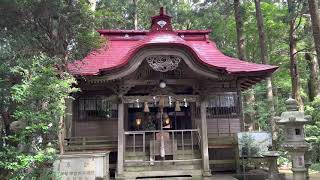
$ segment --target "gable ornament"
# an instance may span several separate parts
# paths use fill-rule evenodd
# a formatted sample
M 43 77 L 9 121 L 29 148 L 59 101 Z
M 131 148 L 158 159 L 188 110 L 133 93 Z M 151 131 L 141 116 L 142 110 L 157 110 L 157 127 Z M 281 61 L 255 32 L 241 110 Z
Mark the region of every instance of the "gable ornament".
M 156 71 L 162 72 L 166 72 L 174 70 L 177 68 L 182 58 L 177 56 L 171 55 L 153 55 L 155 56 L 150 56 L 146 58 L 147 61 L 150 67 Z

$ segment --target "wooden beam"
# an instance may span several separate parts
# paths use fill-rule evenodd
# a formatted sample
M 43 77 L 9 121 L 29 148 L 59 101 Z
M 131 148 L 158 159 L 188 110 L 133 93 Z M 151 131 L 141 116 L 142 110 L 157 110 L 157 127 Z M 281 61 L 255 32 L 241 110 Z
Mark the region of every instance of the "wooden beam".
M 241 89 L 247 89 L 251 86 L 241 84 L 241 86 L 240 84 Z
M 257 82 L 257 80 L 253 80 L 249 78 L 244 81 L 251 83 L 252 84 L 258 83 Z
M 194 79 L 164 79 L 165 83 L 168 85 L 189 85 L 191 86 L 196 83 L 196 80 Z M 159 85 L 160 81 L 158 80 L 148 79 L 150 80 L 126 80 L 125 79 L 124 84 L 136 86 L 137 85 Z
M 136 103 L 138 98 L 139 102 L 150 102 L 151 104 L 155 100 L 152 98 L 156 96 L 125 96 L 123 98 L 123 102 L 126 103 Z M 173 101 L 179 100 L 177 101 L 183 102 L 185 98 L 188 103 L 192 102 L 197 102 L 199 100 L 199 96 L 197 95 L 176 95 L 171 97 Z M 164 95 L 164 96 L 169 97 L 168 95 Z M 161 96 L 160 94 L 158 97 Z

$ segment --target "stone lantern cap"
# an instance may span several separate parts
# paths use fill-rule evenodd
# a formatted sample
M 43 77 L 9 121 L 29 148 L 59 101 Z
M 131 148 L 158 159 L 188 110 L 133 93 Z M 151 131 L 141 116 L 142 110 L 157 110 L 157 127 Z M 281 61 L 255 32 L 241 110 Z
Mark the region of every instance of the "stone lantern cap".
M 300 151 L 304 152 L 308 150 L 310 146 L 307 142 L 288 142 L 290 143 L 285 143 L 281 146 L 285 149 L 291 151 L 289 150 L 294 150 L 298 152 Z
M 262 154 L 264 157 L 276 157 L 280 156 L 280 153 L 277 151 L 268 151 Z
M 311 116 L 303 114 L 305 113 L 303 112 L 298 111 L 298 105 L 296 100 L 291 98 L 285 101 L 285 102 L 287 110 L 281 114 L 281 117 L 275 117 L 276 123 L 280 125 L 301 125 L 309 123 L 311 120 Z

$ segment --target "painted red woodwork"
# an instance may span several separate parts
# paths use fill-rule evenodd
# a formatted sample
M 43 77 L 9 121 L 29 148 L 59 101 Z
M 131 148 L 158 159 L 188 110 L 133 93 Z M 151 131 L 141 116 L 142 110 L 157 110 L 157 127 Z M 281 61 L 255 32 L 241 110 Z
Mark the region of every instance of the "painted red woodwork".
M 171 23 L 171 17 L 160 11 L 160 15 L 152 17 L 151 31 L 142 30 L 96 30 L 107 39 L 107 44 L 102 48 L 92 52 L 81 61 L 76 61 L 68 65 L 68 68 L 73 75 L 98 75 L 102 72 L 122 67 L 130 61 L 137 52 L 146 47 L 157 47 L 162 46 L 183 48 L 192 54 L 196 60 L 205 65 L 228 74 L 248 75 L 248 76 L 259 73 L 272 73 L 279 67 L 268 65 L 251 63 L 224 55 L 217 47 L 215 43 L 208 38 L 211 31 L 209 30 L 172 30 Z M 161 27 L 157 22 L 164 21 L 165 25 Z

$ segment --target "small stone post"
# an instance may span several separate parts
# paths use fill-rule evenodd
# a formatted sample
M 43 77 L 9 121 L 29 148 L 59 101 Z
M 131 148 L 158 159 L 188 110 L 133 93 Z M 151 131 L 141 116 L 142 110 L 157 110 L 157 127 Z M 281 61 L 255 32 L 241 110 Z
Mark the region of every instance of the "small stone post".
M 271 180 L 278 180 L 280 179 L 279 174 L 277 162 L 277 159 L 279 155 L 279 153 L 275 151 L 269 151 L 262 155 L 267 159 L 269 171 L 268 179 Z
M 293 176 L 293 180 L 306 180 L 306 172 L 307 170 L 305 166 L 304 154 L 309 149 L 309 144 L 305 142 L 304 131 L 303 125 L 306 124 L 311 120 L 311 116 L 305 116 L 303 112 L 298 112 L 298 105 L 296 100 L 290 98 L 285 102 L 287 111 L 282 113 L 280 117 L 276 117 L 276 122 L 278 125 L 282 125 L 285 132 L 285 141 L 283 145 L 282 145 L 286 151 L 288 151 L 291 156 Z
M 309 168 L 312 164 L 311 158 L 312 154 L 312 148 L 309 148 L 307 152 L 305 154 L 305 165 L 307 173 L 306 174 L 306 178 L 307 180 L 310 179 L 309 172 Z

